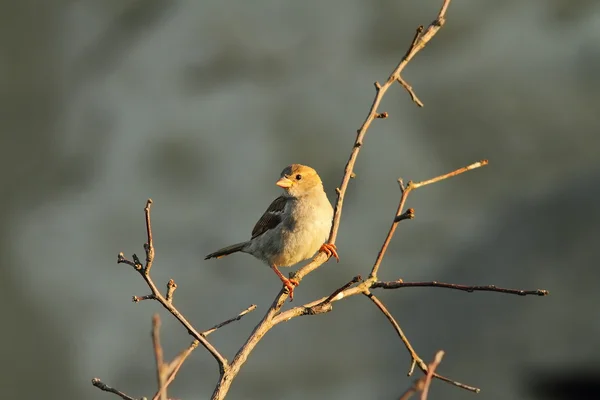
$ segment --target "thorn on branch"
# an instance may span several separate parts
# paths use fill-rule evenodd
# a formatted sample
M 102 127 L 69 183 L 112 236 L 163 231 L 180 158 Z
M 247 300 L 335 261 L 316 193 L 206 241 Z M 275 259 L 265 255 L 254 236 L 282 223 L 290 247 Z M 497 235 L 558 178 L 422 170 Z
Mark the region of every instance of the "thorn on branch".
M 377 81 L 373 83 L 375 84 L 374 85 L 377 91 L 379 91 L 381 88 L 381 84 Z
M 413 208 L 409 208 L 403 213 L 394 218 L 394 222 L 399 222 L 403 220 L 410 219 L 414 219 L 415 215 L 415 212 Z

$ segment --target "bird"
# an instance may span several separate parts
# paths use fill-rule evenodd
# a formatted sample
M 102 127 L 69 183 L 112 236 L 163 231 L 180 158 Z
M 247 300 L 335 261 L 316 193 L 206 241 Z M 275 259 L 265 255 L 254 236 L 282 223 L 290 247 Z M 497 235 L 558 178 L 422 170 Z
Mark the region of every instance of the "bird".
M 280 272 L 279 267 L 288 267 L 312 257 L 317 251 L 326 253 L 329 260 L 333 255 L 339 263 L 339 258 L 335 244 L 326 242 L 332 225 L 333 209 L 328 199 L 318 173 L 311 167 L 300 164 L 291 164 L 282 170 L 276 185 L 283 189 L 283 193 L 272 202 L 254 227 L 249 240 L 225 247 L 207 255 L 204 259 L 219 258 L 238 252 L 248 253 L 270 266 L 289 292 L 290 301 L 293 300 L 294 288 L 300 283 L 296 280 L 287 278 Z

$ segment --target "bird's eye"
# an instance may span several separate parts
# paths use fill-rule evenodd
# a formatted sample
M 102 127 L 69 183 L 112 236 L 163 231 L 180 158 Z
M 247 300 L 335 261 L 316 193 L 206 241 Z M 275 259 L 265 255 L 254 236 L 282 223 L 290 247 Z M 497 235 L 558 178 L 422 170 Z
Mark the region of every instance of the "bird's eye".
M 301 180 L 302 179 L 302 175 L 301 174 L 297 174 L 295 178 L 297 179 L 295 180 Z

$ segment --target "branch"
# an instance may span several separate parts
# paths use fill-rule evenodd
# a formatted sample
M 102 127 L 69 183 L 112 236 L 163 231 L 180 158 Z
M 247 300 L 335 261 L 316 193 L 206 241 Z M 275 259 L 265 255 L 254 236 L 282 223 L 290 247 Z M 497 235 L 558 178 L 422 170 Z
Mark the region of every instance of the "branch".
M 158 314 L 154 314 L 152 321 L 153 329 L 152 328 L 153 350 L 154 348 L 156 366 L 157 374 L 158 392 L 160 395 L 160 400 L 167 400 L 167 388 L 165 384 L 167 378 L 166 375 L 163 351 L 160 341 L 160 329 L 161 323 L 160 318 Z
M 481 161 L 473 163 L 465 167 L 460 168 L 446 174 L 444 174 L 428 180 L 415 183 L 411 181 L 409 181 L 406 187 L 401 179 L 398 180 L 401 192 L 401 196 L 395 217 L 379 252 L 370 274 L 370 278 L 376 278 L 379 268 L 399 222 L 406 219 L 410 219 L 414 218 L 414 210 L 410 209 L 405 213 L 402 212 L 407 198 L 411 191 L 427 185 L 435 183 L 448 178 L 453 177 L 468 171 L 484 166 L 488 164 L 488 160 L 481 160 Z
M 477 393 L 479 393 L 480 389 L 450 379 L 433 372 L 430 372 L 427 365 L 418 355 L 412 346 L 404 333 L 398 323 L 380 300 L 369 292 L 364 293 L 380 310 L 384 314 L 395 330 L 403 343 L 411 355 L 411 365 L 409 369 L 408 376 L 411 376 L 413 372 L 415 364 L 425 373 L 439 379 L 452 384 L 458 387 Z
M 115 394 L 125 400 L 138 400 L 116 389 L 109 386 L 104 383 L 98 378 L 93 378 L 92 381 L 92 385 L 98 388 L 103 391 Z
M 378 109 L 382 99 L 389 88 L 398 80 L 405 88 L 409 87 L 402 78 L 400 74 L 413 57 L 429 42 L 445 22 L 445 16 L 450 0 L 444 0 L 437 17 L 422 34 L 420 30 L 413 40 L 407 52 L 401 61 L 393 70 L 384 84 L 375 82 L 376 93 L 366 118 L 358 131 L 353 147 L 346 165 L 340 186 L 336 190 L 337 196 L 332 225 L 328 242 L 334 245 L 338 234 L 344 199 L 350 179 L 355 176 L 353 169 L 367 132 L 372 122 L 378 118 L 387 118 L 388 112 L 379 113 Z M 265 315 L 253 331 L 250 336 L 231 362 L 229 370 L 222 373 L 211 399 L 216 400 L 223 399 L 226 395 L 233 380 L 258 342 L 275 324 L 273 320 L 279 313 L 288 295 L 286 290 L 282 288 Z M 290 277 L 300 283 L 303 278 L 323 264 L 329 258 L 323 253 L 318 253 L 314 259 L 295 273 L 291 273 Z M 306 308 L 302 307 L 299 309 L 294 307 L 295 312 L 286 315 L 287 319 L 277 318 L 279 322 L 301 315 L 305 315 Z M 353 288 L 342 290 L 336 297 L 354 289 L 355 294 L 364 292 L 369 287 L 363 286 L 360 290 Z M 416 99 L 411 87 L 409 93 Z M 372 278 L 376 276 L 372 271 Z M 329 303 L 334 302 L 333 297 Z
M 198 346 L 199 342 L 196 340 L 194 340 L 189 347 L 185 349 L 170 363 L 166 367 L 166 373 L 168 377 L 159 388 L 152 400 L 159 400 L 162 393 L 164 389 L 166 395 L 166 390 L 173 381 L 184 362 L 187 358 Z
M 137 302 L 146 299 L 152 299 L 157 301 L 174 316 L 201 345 L 206 348 L 215 359 L 219 365 L 219 369 L 222 373 L 228 366 L 228 362 L 208 340 L 194 328 L 172 303 L 172 296 L 176 286 L 174 282 L 169 281 L 167 293 L 168 299 L 162 295 L 150 275 L 150 271 L 154 258 L 155 251 L 153 243 L 150 212 L 151 210 L 152 200 L 148 199 L 144 209 L 146 226 L 147 241 L 144 245 L 146 256 L 146 266 L 141 264 L 136 254 L 132 256 L 133 261 L 129 260 L 124 257 L 123 253 L 119 253 L 117 263 L 124 263 L 133 267 L 142 277 L 150 289 L 152 294 L 140 297 L 134 296 L 133 300 Z
M 233 322 L 238 321 L 244 316 L 249 313 L 255 310 L 258 307 L 254 303 L 235 317 L 231 318 L 212 327 L 200 333 L 204 336 L 207 336 L 215 331 L 220 328 Z
M 427 400 L 428 390 L 432 380 L 433 374 L 435 370 L 440 364 L 444 354 L 444 351 L 441 350 L 436 353 L 434 360 L 428 366 L 428 371 L 427 375 L 420 378 L 415 381 L 411 387 L 406 390 L 399 400 L 407 400 L 414 394 L 418 392 L 422 392 L 421 400 Z
M 174 381 L 176 375 L 184 362 L 191 353 L 197 348 L 199 344 L 198 340 L 194 340 L 189 347 L 185 349 L 167 365 L 164 366 L 165 374 L 169 377 L 163 380 L 164 382 L 159 387 L 159 389 L 154 396 L 152 400 L 159 400 L 163 389 L 166 397 L 166 390 L 170 384 Z M 241 319 L 242 317 L 256 309 L 256 305 L 251 305 L 236 316 L 218 324 L 200 333 L 205 337 L 224 326 Z M 168 283 L 171 284 L 172 280 Z
M 548 296 L 550 291 L 542 289 L 530 290 L 512 289 L 497 287 L 495 285 L 479 286 L 473 286 L 445 283 L 435 281 L 427 282 L 414 282 L 392 281 L 387 282 L 381 281 L 373 282 L 372 288 L 395 289 L 407 287 L 438 287 L 458 290 L 471 293 L 477 291 L 486 291 L 497 292 L 507 294 L 512 294 L 522 296 L 532 295 L 537 296 Z
M 427 374 L 425 380 L 424 387 L 422 393 L 421 400 L 426 400 L 427 398 L 429 388 L 436 369 L 441 362 L 444 355 L 444 352 L 440 350 L 436 354 L 433 362 L 429 364 Z
M 278 324 L 303 315 L 315 315 L 332 311 L 334 302 L 360 294 L 369 298 L 387 318 L 411 355 L 410 376 L 416 365 L 426 374 L 410 394 L 422 391 L 421 399 L 425 400 L 432 378 L 436 378 L 477 393 L 479 389 L 454 381 L 435 372 L 443 354 L 439 352 L 434 361 L 428 365 L 421 359 L 404 334 L 398 323 L 380 300 L 371 293 L 372 288 L 396 289 L 412 286 L 436 286 L 468 291 L 485 290 L 524 295 L 529 294 L 547 295 L 547 291 L 524 291 L 497 288 L 493 286 L 466 286 L 428 282 L 405 283 L 400 280 L 393 282 L 382 282 L 377 279 L 377 273 L 399 222 L 414 218 L 414 209 L 403 210 L 407 198 L 412 190 L 452 177 L 487 164 L 484 160 L 425 181 L 415 183 L 411 181 L 405 186 L 400 178 L 401 197 L 392 224 L 366 281 L 359 276 L 333 291 L 330 295 L 283 312 L 281 310 L 288 296 L 286 288 L 281 289 L 264 315 L 230 363 L 219 352 L 206 338 L 217 329 L 239 319 L 256 308 L 254 304 L 237 316 L 199 333 L 173 305 L 173 296 L 177 286 L 173 280 L 168 281 L 166 296 L 159 291 L 150 276 L 155 254 L 150 215 L 152 200 L 148 200 L 145 209 L 145 216 L 147 241 L 144 245 L 146 256 L 144 265 L 134 253 L 130 261 L 120 252 L 117 262 L 128 264 L 140 274 L 150 289 L 151 294 L 133 297 L 133 301 L 156 300 L 178 320 L 195 340 L 170 363 L 165 364 L 159 339 L 159 320 L 155 316 L 153 335 L 159 386 L 153 400 L 166 399 L 166 390 L 185 360 L 198 345 L 205 347 L 218 363 L 220 376 L 211 398 L 215 400 L 221 400 L 225 398 L 233 381 L 255 347 L 268 331 Z M 374 119 L 386 119 L 390 114 L 378 110 L 385 93 L 396 82 L 403 86 L 418 106 L 423 106 L 413 89 L 401 76 L 403 70 L 417 53 L 422 50 L 444 24 L 450 0 L 444 0 L 436 19 L 426 29 L 419 27 L 405 55 L 383 84 L 375 81 L 375 96 L 365 119 L 359 128 L 339 186 L 336 190 L 337 198 L 328 243 L 335 244 L 339 228 L 345 195 L 351 178 L 355 177 L 354 166 L 368 130 Z M 328 260 L 328 255 L 320 252 L 309 263 L 290 275 L 298 282 Z M 128 400 L 132 398 L 94 379 L 93 384 L 103 390 L 112 392 Z
M 430 24 L 423 34 L 420 26 L 408 50 L 400 62 L 390 74 L 386 82 L 382 84 L 375 82 L 376 93 L 366 118 L 361 126 L 358 130 L 354 145 L 347 163 L 341 183 L 339 187 L 336 191 L 338 195 L 336 204 L 331 232 L 330 233 L 329 242 L 333 244 L 337 238 L 345 194 L 350 180 L 353 175 L 353 169 L 360 150 L 363 144 L 364 138 L 373 120 L 383 115 L 388 116 L 387 112 L 379 114 L 378 110 L 380 103 L 388 89 L 397 81 L 403 85 L 417 104 L 422 106 L 422 103 L 416 97 L 412 89 L 401 77 L 401 73 L 415 55 L 425 47 L 425 46 L 445 23 L 445 16 L 450 0 L 444 0 L 441 8 L 435 20 Z

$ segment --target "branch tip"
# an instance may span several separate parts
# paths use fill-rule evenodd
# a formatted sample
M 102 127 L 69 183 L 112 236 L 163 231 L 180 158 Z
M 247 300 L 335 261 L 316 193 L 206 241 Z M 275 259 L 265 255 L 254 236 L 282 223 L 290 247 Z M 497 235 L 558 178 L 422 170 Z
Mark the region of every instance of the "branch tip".
M 167 288 L 166 299 L 167 302 L 172 302 L 174 293 L 177 288 L 177 284 L 175 283 L 173 279 L 170 279 L 167 284 Z
M 413 208 L 409 208 L 403 213 L 395 217 L 394 222 L 397 222 L 395 223 L 402 221 L 402 220 L 413 219 L 415 218 L 415 212 Z
M 132 301 L 135 303 L 139 303 L 140 301 L 147 300 L 157 300 L 156 296 L 153 294 L 148 294 L 150 295 L 138 296 L 132 296 Z
M 104 383 L 98 378 L 93 378 L 91 381 L 93 386 L 103 391 L 115 394 L 125 400 L 136 400 L 136 399 L 116 389 L 109 386 Z

